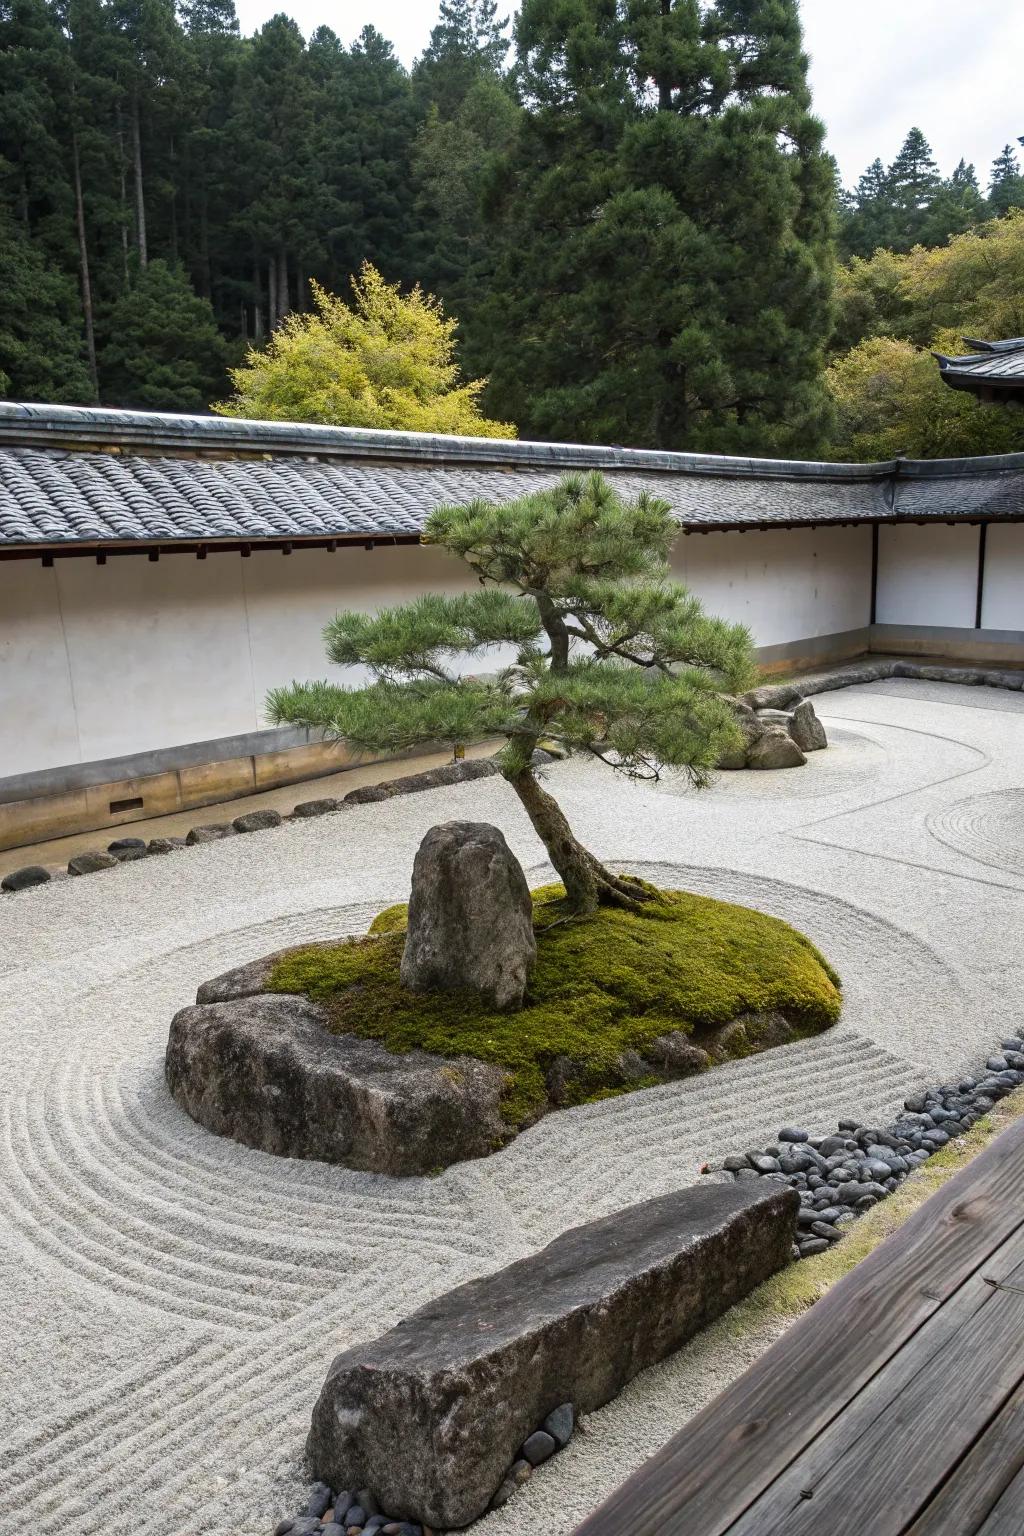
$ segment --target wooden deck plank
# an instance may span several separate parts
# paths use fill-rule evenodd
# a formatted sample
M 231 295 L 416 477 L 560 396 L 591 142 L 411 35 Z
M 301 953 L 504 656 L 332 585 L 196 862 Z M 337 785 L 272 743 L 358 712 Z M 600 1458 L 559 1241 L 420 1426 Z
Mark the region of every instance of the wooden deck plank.
M 976 1536 L 1020 1536 L 1024 1528 L 1024 1472 L 1020 1472 L 1009 1485 L 992 1512 L 981 1526 L 977 1528 Z
M 1024 1470 L 1024 1388 L 1020 1386 L 991 1425 L 987 1427 L 968 1455 L 960 1462 L 944 1485 L 907 1531 L 906 1536 L 960 1536 L 979 1531 L 1017 1475 Z M 1024 1529 L 1024 1509 L 1018 1507 L 1018 1529 Z
M 1019 1189 L 1024 1178 L 1024 1119 L 1006 1131 L 786 1332 L 776 1345 L 688 1425 L 577 1528 L 580 1536 L 652 1536 L 657 1532 L 685 1531 L 685 1536 L 724 1536 L 757 1498 L 848 1405 L 908 1341 L 1022 1223 Z
M 810 1445 L 730 1529 L 730 1536 L 766 1536 L 769 1531 L 801 1536 L 902 1536 L 959 1460 L 964 1458 L 1024 1379 L 1024 1289 L 993 1289 L 975 1274 L 941 1313 L 907 1342 L 893 1365 L 876 1375 L 849 1410 Z M 1024 1277 L 1024 1232 L 1019 1231 L 1005 1249 L 1015 1248 L 1017 1261 L 1006 1277 L 1016 1287 Z M 955 1313 L 959 1325 L 949 1328 L 945 1313 Z M 941 1335 L 936 1349 L 931 1332 Z

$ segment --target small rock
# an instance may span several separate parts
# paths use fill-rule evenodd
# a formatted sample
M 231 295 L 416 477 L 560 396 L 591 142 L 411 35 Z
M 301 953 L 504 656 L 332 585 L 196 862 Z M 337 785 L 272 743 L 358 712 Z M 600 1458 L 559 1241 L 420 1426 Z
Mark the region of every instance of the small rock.
M 830 1243 L 836 1241 L 842 1235 L 835 1227 L 835 1226 L 818 1221 L 813 1224 L 810 1230 L 816 1237 L 821 1238 Z
M 50 871 L 38 865 L 31 865 L 13 871 L 5 876 L 0 881 L 0 889 L 9 892 L 15 892 L 49 882 L 51 878 Z
M 730 1172 L 737 1172 L 749 1168 L 746 1156 L 735 1154 L 729 1154 L 723 1161 L 723 1169 Z
M 251 811 L 234 818 L 231 824 L 236 833 L 242 834 L 275 827 L 282 825 L 283 818 L 277 810 L 268 808 Z
M 747 1156 L 752 1168 L 759 1174 L 764 1175 L 781 1172 L 780 1164 L 777 1158 L 755 1153 Z
M 345 1527 L 333 1521 L 319 1526 L 319 1536 L 345 1536 Z
M 84 852 L 70 859 L 67 866 L 69 874 L 77 876 L 90 874 L 107 869 L 118 867 L 119 861 L 114 855 L 98 850 Z
M 351 1507 L 346 1513 L 345 1518 L 345 1523 L 348 1528 L 357 1527 L 362 1528 L 367 1518 L 366 1512 L 357 1504 Z
M 186 842 L 183 837 L 169 836 L 162 836 L 151 839 L 147 846 L 148 855 L 161 855 L 170 853 L 186 846 Z
M 233 826 L 229 823 L 214 823 L 200 825 L 192 828 L 187 835 L 185 840 L 187 846 L 191 846 L 213 842 L 235 835 Z
M 320 816 L 336 811 L 341 803 L 335 798 L 325 797 L 300 803 L 293 808 L 292 816 L 302 819 Z
M 533 1467 L 526 1459 L 520 1458 L 513 1465 L 509 1473 L 509 1479 L 515 1486 L 520 1486 L 529 1480 L 532 1474 Z
M 147 857 L 147 845 L 145 840 L 132 837 L 126 837 L 115 840 L 108 844 L 107 849 L 119 862 L 129 862 Z
M 784 1127 L 778 1133 L 778 1138 L 780 1141 L 793 1143 L 805 1143 L 809 1141 L 809 1134 L 805 1131 L 800 1129 L 788 1127 Z
M 537 1430 L 524 1443 L 522 1447 L 522 1455 L 534 1468 L 550 1458 L 558 1448 L 557 1443 L 553 1436 L 544 1430 Z
M 830 1247 L 830 1243 L 826 1239 L 819 1237 L 815 1237 L 802 1241 L 799 1245 L 799 1249 L 801 1257 L 808 1257 L 825 1251 Z
M 779 727 L 771 725 L 749 748 L 747 754 L 747 768 L 761 770 L 787 769 L 806 765 L 806 756 L 788 733 Z
M 313 1485 L 304 1510 L 303 1514 L 321 1519 L 331 1504 L 332 1498 L 331 1490 L 324 1482 L 319 1482 Z
M 559 1448 L 564 1448 L 573 1434 L 575 1419 L 573 1403 L 566 1403 L 557 1408 L 545 1418 L 542 1427 L 556 1442 Z
M 273 1536 L 290 1536 L 294 1528 L 294 1521 L 291 1517 L 280 1520 L 274 1530 Z

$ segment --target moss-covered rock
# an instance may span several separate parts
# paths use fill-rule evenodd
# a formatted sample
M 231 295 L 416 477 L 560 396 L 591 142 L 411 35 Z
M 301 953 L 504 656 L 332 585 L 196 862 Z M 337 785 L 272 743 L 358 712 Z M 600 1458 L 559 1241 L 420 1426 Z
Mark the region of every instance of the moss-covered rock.
M 838 977 L 808 939 L 787 924 L 766 914 L 683 892 L 661 891 L 637 912 L 608 907 L 581 919 L 567 914 L 560 885 L 533 892 L 538 960 L 522 1011 L 504 1015 L 466 994 L 413 994 L 402 989 L 399 978 L 407 909 L 394 906 L 378 916 L 366 938 L 290 951 L 279 959 L 266 983 L 269 991 L 305 995 L 324 1006 L 332 1031 L 380 1041 L 393 1053 L 419 1048 L 439 1056 L 469 1056 L 504 1068 L 509 1078 L 502 1109 L 510 1128 L 520 1128 L 557 1105 L 583 1102 L 682 1076 L 714 1064 L 820 1031 L 837 1021 L 841 1003 Z

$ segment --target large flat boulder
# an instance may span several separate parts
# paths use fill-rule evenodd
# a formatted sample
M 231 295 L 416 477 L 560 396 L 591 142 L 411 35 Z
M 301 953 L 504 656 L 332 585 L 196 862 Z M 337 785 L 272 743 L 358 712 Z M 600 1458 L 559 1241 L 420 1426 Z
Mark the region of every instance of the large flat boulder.
M 401 966 L 401 985 L 413 992 L 466 992 L 478 995 L 498 1010 L 520 1008 L 537 955 L 530 891 L 524 873 L 500 830 L 492 824 L 453 820 L 430 828 L 420 843 L 414 863 L 406 939 Z
M 789 1261 L 799 1197 L 787 1185 L 745 1181 L 733 1185 L 703 1184 L 636 1205 L 614 1215 L 573 1229 L 533 1256 L 441 1296 L 374 1340 L 347 1351 L 334 1360 L 313 1413 L 307 1449 L 314 1474 L 334 1487 L 366 1487 L 388 1513 L 444 1530 L 464 1526 L 482 1514 L 503 1482 L 518 1448 L 558 1406 L 571 1403 L 579 1414 L 593 1411 L 616 1395 L 640 1371 L 664 1358 Z
M 277 1155 L 324 1161 L 394 1175 L 425 1174 L 459 1160 L 486 1155 L 509 1136 L 509 1127 L 501 1118 L 500 1101 L 507 1075 L 499 1068 L 469 1057 L 441 1058 L 419 1050 L 396 1055 L 375 1041 L 330 1033 L 324 1009 L 306 999 L 286 994 L 234 995 L 182 1009 L 171 1022 L 164 1072 L 172 1096 L 194 1119 L 213 1132 Z M 210 984 L 204 994 L 246 992 L 268 971 L 267 960 Z

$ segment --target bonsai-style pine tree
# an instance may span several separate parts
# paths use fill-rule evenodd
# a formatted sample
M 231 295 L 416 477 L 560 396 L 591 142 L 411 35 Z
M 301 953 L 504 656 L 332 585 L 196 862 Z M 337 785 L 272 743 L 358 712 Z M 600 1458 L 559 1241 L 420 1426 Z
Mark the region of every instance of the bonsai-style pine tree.
M 428 519 L 424 539 L 462 557 L 478 576 L 484 590 L 460 596 L 430 595 L 374 615 L 340 613 L 326 628 L 328 658 L 340 665 L 364 665 L 377 676 L 372 685 L 351 690 L 325 681 L 294 685 L 270 693 L 267 710 L 273 722 L 299 724 L 370 750 L 397 750 L 440 740 L 457 744 L 504 735 L 500 770 L 520 798 L 566 890 L 570 911 L 587 914 L 603 902 L 631 906 L 650 896 L 641 882 L 612 873 L 578 842 L 559 806 L 536 778 L 533 754 L 543 740 L 593 757 L 634 778 L 656 778 L 663 766 L 682 770 L 699 786 L 736 736 L 735 715 L 720 690 L 746 687 L 752 666 L 748 631 L 705 615 L 697 599 L 669 579 L 666 558 L 678 531 L 668 505 L 642 492 L 634 502 L 623 501 L 606 479 L 569 476 L 554 487 L 499 506 L 480 501 L 436 510 Z M 516 660 L 491 676 L 467 676 L 455 670 L 458 657 L 484 658 L 498 647 L 515 647 Z

